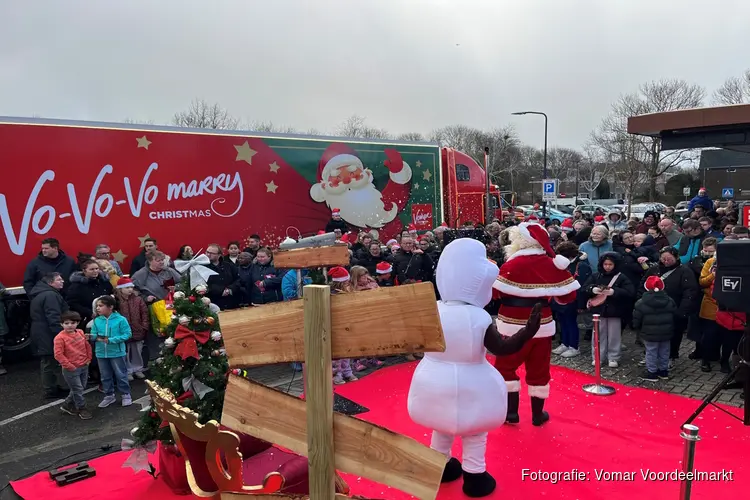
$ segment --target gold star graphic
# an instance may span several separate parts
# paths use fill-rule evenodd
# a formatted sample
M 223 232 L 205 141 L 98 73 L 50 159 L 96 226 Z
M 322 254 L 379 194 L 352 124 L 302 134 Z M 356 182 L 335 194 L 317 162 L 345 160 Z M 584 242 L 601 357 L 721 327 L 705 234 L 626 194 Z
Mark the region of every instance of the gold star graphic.
M 112 255 L 115 261 L 121 264 L 125 261 L 124 260 L 128 257 L 128 255 L 123 253 L 123 252 L 120 248 L 117 252 Z
M 145 135 L 144 136 L 136 139 L 138 144 L 137 148 L 143 148 L 148 150 L 150 144 L 152 144 L 152 141 L 149 141 Z
M 269 192 L 275 194 L 278 187 L 272 180 L 270 183 L 266 183 L 267 192 Z
M 424 170 L 423 173 L 423 180 L 428 181 L 430 181 L 430 179 L 432 175 L 430 171 L 428 170 Z
M 418 160 L 416 163 L 416 165 L 419 169 L 420 166 L 421 168 L 422 162 Z
M 416 183 L 413 185 L 414 189 L 419 189 L 420 187 L 419 183 Z
M 280 166 L 276 163 L 278 162 L 274 162 L 269 165 L 270 169 L 271 172 L 276 173 L 277 173 L 280 168 Z
M 145 245 L 145 240 L 151 238 L 150 236 L 151 235 L 147 233 L 145 236 L 139 237 L 138 238 L 140 242 L 140 248 L 143 248 Z
M 236 145 L 234 146 L 237 152 L 236 161 L 245 161 L 252 166 L 252 157 L 258 153 L 251 149 L 247 141 L 246 141 L 241 145 Z

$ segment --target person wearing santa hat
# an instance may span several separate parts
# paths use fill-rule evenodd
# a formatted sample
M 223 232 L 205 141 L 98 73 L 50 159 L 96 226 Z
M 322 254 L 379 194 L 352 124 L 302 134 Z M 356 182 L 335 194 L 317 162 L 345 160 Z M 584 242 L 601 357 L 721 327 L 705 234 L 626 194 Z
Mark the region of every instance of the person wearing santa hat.
M 337 266 L 329 269 L 327 274 L 330 283 L 331 293 L 334 294 L 349 293 L 353 291 L 350 273 L 343 267 Z M 357 380 L 359 379 L 353 373 L 351 359 L 347 359 L 333 360 L 333 382 L 338 385 Z
M 129 382 L 135 378 L 144 379 L 146 366 L 142 355 L 144 343 L 149 330 L 150 316 L 146 305 L 142 298 L 135 293 L 134 284 L 130 278 L 122 277 L 117 282 L 115 296 L 119 312 L 128 322 L 131 328 L 131 337 L 126 344 L 126 355 L 125 359 Z
M 669 297 L 665 291 L 665 285 L 661 277 L 652 275 L 645 280 L 644 287 L 646 291 L 636 303 L 633 313 L 632 322 L 633 328 L 640 330 L 640 337 L 646 346 L 646 370 L 640 378 L 645 381 L 655 382 L 659 379 L 665 380 L 669 378 L 669 372 L 670 343 L 675 327 L 674 318 L 677 311 L 677 307 L 673 299 Z
M 393 269 L 391 264 L 387 261 L 380 261 L 376 266 L 376 279 L 380 287 L 388 287 L 393 286 L 392 273 Z
M 341 217 L 341 210 L 338 208 L 332 208 L 331 213 L 331 218 L 326 225 L 325 229 L 325 233 L 329 233 L 333 232 L 337 229 L 339 229 L 343 235 L 343 233 L 347 233 L 349 231 L 348 226 L 345 221 Z
M 525 325 L 534 306 L 542 303 L 541 326 L 533 339 L 517 353 L 496 358 L 495 367 L 505 379 L 508 389 L 506 423 L 516 423 L 520 421 L 519 413 L 520 379 L 516 371 L 523 363 L 526 371 L 525 379 L 531 400 L 532 422 L 537 427 L 549 420 L 549 415 L 544 409 L 545 400 L 550 396 L 550 364 L 553 338 L 556 330 L 549 304 L 551 299 L 563 306 L 576 300 L 576 292 L 581 286 L 567 270 L 570 261 L 552 250 L 547 231 L 539 223 L 525 222 L 505 230 L 499 239 L 509 242 L 504 249 L 505 261 L 493 286 L 500 303 L 497 320 L 497 328 L 500 334 L 509 337 L 516 335 Z

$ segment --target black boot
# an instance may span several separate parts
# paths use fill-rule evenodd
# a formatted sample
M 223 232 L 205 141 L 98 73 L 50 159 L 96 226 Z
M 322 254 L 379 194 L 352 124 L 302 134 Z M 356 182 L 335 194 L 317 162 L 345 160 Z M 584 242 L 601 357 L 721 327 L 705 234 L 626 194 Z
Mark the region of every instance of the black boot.
M 540 426 L 546 422 L 550 419 L 549 413 L 543 410 L 545 401 L 543 398 L 531 397 L 532 417 L 532 424 L 535 426 Z
M 507 408 L 506 423 L 513 424 L 519 423 L 520 419 L 518 412 L 519 406 L 519 392 L 508 392 L 507 402 L 508 400 Z
M 446 483 L 454 481 L 460 478 L 463 472 L 461 462 L 457 459 L 452 456 L 445 466 L 441 482 Z
M 488 472 L 478 473 L 470 473 L 463 471 L 463 491 L 466 496 L 474 498 L 483 497 L 492 493 L 496 487 L 496 481 Z
M 706 372 L 710 372 L 711 370 L 711 366 L 709 361 L 703 360 L 700 367 L 701 371 Z

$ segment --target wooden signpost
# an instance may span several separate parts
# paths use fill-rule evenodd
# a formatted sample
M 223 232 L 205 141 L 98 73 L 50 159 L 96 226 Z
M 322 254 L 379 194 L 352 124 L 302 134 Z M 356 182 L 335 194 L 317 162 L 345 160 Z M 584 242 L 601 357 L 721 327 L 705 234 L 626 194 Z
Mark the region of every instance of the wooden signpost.
M 418 352 L 444 352 L 445 342 L 439 320 L 433 287 L 430 282 L 354 293 L 332 295 L 328 286 L 314 285 L 304 286 L 302 300 L 221 313 L 220 317 L 225 346 L 231 368 L 241 368 L 274 363 L 304 361 L 306 365 L 306 394 L 303 400 L 234 375 L 229 376 L 221 423 L 230 428 L 276 444 L 309 458 L 310 500 L 331 500 L 335 498 L 334 476 L 336 469 L 371 479 L 427 500 L 436 498 L 445 464 L 445 456 L 410 438 L 358 419 L 333 412 L 332 359 L 365 357 Z M 327 247 L 281 251 L 275 254 L 276 265 L 291 268 L 341 265 L 339 245 Z

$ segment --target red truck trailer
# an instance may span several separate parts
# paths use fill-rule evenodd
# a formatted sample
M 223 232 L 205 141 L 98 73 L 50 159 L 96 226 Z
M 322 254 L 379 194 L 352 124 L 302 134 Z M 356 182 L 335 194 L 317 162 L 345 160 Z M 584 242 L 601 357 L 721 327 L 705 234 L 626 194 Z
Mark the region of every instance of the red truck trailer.
M 197 250 L 212 244 L 245 239 L 256 232 L 271 246 L 288 236 L 311 235 L 324 228 L 335 207 L 352 229 L 366 229 L 385 241 L 413 222 L 421 232 L 442 224 L 458 227 L 468 221 L 483 222 L 485 212 L 485 170 L 466 154 L 434 144 L 163 127 L 0 117 L 0 164 L 4 176 L 0 189 L 0 222 L 4 231 L 0 243 L 0 282 L 10 289 L 21 285 L 26 264 L 39 252 L 43 238 L 57 237 L 63 251 L 74 257 L 79 251 L 93 254 L 96 244 L 107 243 L 126 274 L 147 237 L 157 238 L 160 249 L 173 256 L 181 245 L 188 244 Z M 498 188 L 491 186 L 493 210 L 500 217 Z

